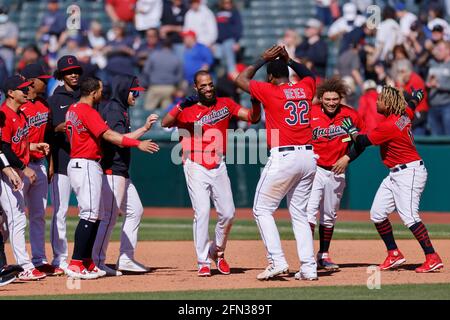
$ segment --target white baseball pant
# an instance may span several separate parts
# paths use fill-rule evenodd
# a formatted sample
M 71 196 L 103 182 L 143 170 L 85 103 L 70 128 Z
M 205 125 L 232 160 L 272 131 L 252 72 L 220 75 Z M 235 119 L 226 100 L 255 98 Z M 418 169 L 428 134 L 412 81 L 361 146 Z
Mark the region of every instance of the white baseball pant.
M 69 161 L 67 171 L 71 186 L 76 196 L 78 202 L 79 214 L 80 219 L 86 220 L 92 222 L 96 222 L 97 220 L 101 220 L 101 197 L 103 172 L 101 166 L 97 161 L 80 158 L 74 158 Z
M 112 231 L 113 231 L 118 216 L 120 212 L 125 213 L 121 235 L 120 250 L 119 261 L 133 260 L 135 250 L 137 243 L 138 231 L 143 211 L 143 207 L 137 191 L 131 180 L 122 176 L 114 175 L 103 175 L 102 193 L 103 211 L 101 220 L 92 252 L 92 257 L 96 265 L 100 265 L 105 264 L 106 254 Z
M 29 229 L 32 258 L 32 262 L 35 267 L 48 263 L 45 252 L 45 231 L 46 227 L 45 220 L 45 213 L 47 204 L 48 186 L 48 182 L 45 163 L 43 159 L 35 162 L 30 162 L 28 166 L 36 172 L 37 180 L 31 185 L 29 179 L 24 179 L 24 186 L 23 191 L 26 207 L 28 208 L 29 216 Z
M 293 229 L 297 245 L 298 256 L 301 263 L 300 271 L 307 276 L 317 276 L 317 266 L 315 261 L 312 234 L 308 221 L 307 212 L 307 206 L 316 170 L 316 156 L 312 150 L 306 150 L 304 146 L 294 146 L 294 151 L 279 152 L 277 147 L 271 149 L 270 156 L 257 185 L 253 209 L 254 216 L 267 251 L 267 256 L 269 263 L 275 266 L 284 266 L 288 265 L 282 249 L 280 237 L 273 215 L 283 198 L 287 195 L 287 205 L 291 217 Z
M 379 223 L 383 221 L 396 209 L 399 215 L 403 222 L 408 228 L 421 220 L 419 216 L 419 204 L 421 195 L 425 187 L 427 176 L 427 171 L 424 165 L 420 165 L 420 161 L 415 161 L 406 164 L 408 168 L 394 172 L 391 171 L 387 177 L 383 180 L 375 196 L 370 213 L 371 220 L 375 223 Z
M 53 208 L 53 213 L 50 231 L 50 240 L 53 252 L 53 258 L 52 265 L 64 268 L 68 267 L 68 248 L 66 230 L 66 218 L 70 200 L 71 188 L 69 178 L 67 175 L 55 173 L 51 182 L 51 196 Z
M 35 268 L 29 257 L 26 247 L 25 235 L 26 225 L 26 211 L 23 190 L 18 191 L 14 191 L 6 175 L 1 172 L 1 179 L 0 202 L 3 209 L 6 215 L 7 223 L 9 231 L 9 238 L 13 253 L 17 263 L 19 265 L 25 270 Z M 23 175 L 21 175 L 22 179 L 25 179 Z
M 337 218 L 337 212 L 339 209 L 341 199 L 346 185 L 345 174 L 340 174 L 338 175 L 330 171 L 317 166 L 317 169 L 313 184 L 312 189 L 307 208 L 308 220 L 309 223 L 316 224 L 316 215 L 318 211 L 320 214 L 320 224 L 326 227 L 330 228 L 334 226 Z
M 183 167 L 190 198 L 194 211 L 193 232 L 198 264 L 201 265 L 210 264 L 208 257 L 210 247 L 209 242 L 209 236 L 210 200 L 211 198 L 218 214 L 218 220 L 215 229 L 215 237 L 212 245 L 219 257 L 224 253 L 228 236 L 233 222 L 235 210 L 230 181 L 227 172 L 226 164 L 222 161 L 217 168 L 209 170 L 201 165 L 194 162 L 187 158 Z

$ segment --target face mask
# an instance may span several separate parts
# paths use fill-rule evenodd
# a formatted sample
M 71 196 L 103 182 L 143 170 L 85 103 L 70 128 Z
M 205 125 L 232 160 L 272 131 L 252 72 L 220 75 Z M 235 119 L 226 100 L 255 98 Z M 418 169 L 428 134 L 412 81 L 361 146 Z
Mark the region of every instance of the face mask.
M 5 14 L 0 14 L 0 24 L 3 24 L 7 22 L 8 20 L 8 16 Z

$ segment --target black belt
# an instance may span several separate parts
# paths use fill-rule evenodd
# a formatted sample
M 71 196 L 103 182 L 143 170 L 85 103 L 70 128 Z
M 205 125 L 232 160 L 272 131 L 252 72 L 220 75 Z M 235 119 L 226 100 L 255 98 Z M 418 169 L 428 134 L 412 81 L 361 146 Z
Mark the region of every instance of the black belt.
M 333 166 L 326 166 L 318 165 L 316 166 L 320 167 L 325 170 L 330 171 L 333 169 Z
M 389 170 L 392 172 L 397 172 L 405 169 L 408 168 L 407 164 L 402 164 L 400 165 L 395 167 Z M 424 163 L 422 159 L 419 163 L 419 165 L 423 165 Z
M 296 148 L 300 147 L 302 149 L 304 148 L 306 150 L 313 150 L 313 146 L 311 145 L 307 145 L 305 146 L 291 146 L 279 147 L 278 150 L 279 152 L 292 151 L 296 150 Z

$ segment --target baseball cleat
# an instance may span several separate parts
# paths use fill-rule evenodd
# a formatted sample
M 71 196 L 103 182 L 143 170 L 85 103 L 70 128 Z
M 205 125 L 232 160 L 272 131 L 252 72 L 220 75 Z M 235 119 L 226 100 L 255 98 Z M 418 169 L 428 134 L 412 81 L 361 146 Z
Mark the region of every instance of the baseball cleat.
M 121 271 L 117 270 L 114 269 L 109 267 L 104 264 L 101 264 L 97 267 L 100 269 L 106 272 L 106 276 L 121 276 L 123 275 Z
M 216 260 L 215 259 L 217 267 L 220 273 L 227 275 L 230 274 L 230 269 L 229 265 L 225 259 L 223 258 L 225 257 L 221 257 Z
M 424 273 L 436 271 L 443 268 L 443 263 L 441 259 L 437 253 L 432 253 L 434 254 L 427 254 L 426 257 L 426 261 L 419 267 L 415 269 L 415 272 L 420 273 Z
M 99 269 L 95 264 L 92 259 L 84 259 L 83 261 L 83 265 L 87 270 L 90 274 L 95 274 L 99 277 L 103 277 L 106 276 L 106 271 Z
M 335 271 L 339 270 L 339 265 L 338 265 L 332 261 L 330 257 L 328 252 L 319 253 L 317 255 L 317 265 L 319 269 L 324 269 L 330 271 Z
M 260 280 L 268 280 L 278 275 L 285 274 L 289 273 L 289 267 L 288 265 L 274 266 L 272 264 L 267 267 L 264 271 L 257 275 L 257 279 Z
M 47 263 L 40 266 L 37 266 L 36 269 L 43 273 L 44 273 L 48 276 L 57 276 L 64 275 L 64 271 L 62 268 L 56 267 Z
M 99 275 L 95 273 L 90 273 L 83 264 L 81 260 L 72 260 L 69 265 L 65 270 L 66 275 L 71 278 L 76 279 L 83 279 L 87 280 L 96 279 L 100 276 Z
M 150 272 L 151 269 L 138 262 L 134 260 L 127 260 L 123 261 L 119 261 L 117 264 L 117 270 L 129 272 L 142 273 Z
M 46 277 L 46 274 L 41 272 L 35 268 L 31 268 L 26 270 L 25 270 L 18 275 L 18 279 L 22 281 L 33 281 L 42 279 Z
M 11 265 L 9 266 L 5 266 L 0 269 L 0 287 L 8 284 L 16 280 L 18 275 L 22 272 L 24 271 L 22 267 L 18 265 Z
M 306 275 L 300 271 L 299 271 L 294 275 L 295 280 L 301 280 L 314 281 L 318 280 L 318 278 L 317 274 L 315 275 Z
M 401 252 L 397 249 L 393 250 L 388 250 L 388 255 L 383 263 L 379 265 L 380 270 L 387 270 L 395 268 L 406 262 L 406 260 Z
M 203 265 L 199 267 L 198 274 L 199 277 L 207 277 L 211 276 L 211 272 L 210 267 L 209 265 Z

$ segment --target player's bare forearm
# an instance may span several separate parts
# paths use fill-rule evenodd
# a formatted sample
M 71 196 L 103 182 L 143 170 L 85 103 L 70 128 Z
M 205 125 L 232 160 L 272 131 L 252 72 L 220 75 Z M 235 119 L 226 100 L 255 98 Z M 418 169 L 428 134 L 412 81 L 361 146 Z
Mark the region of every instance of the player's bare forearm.
M 162 118 L 161 125 L 162 127 L 169 128 L 173 127 L 176 121 L 176 117 L 173 116 L 169 113 L 167 113 L 163 119 Z
M 145 127 L 141 127 L 132 132 L 128 133 L 123 136 L 125 136 L 132 139 L 138 139 L 143 136 L 146 132 L 148 132 L 149 131 L 144 128 Z
M 252 123 L 258 123 L 261 117 L 261 105 L 259 101 L 255 99 L 252 99 L 252 107 L 251 109 L 244 108 L 244 107 L 240 108 L 238 114 L 238 118 L 243 121 L 251 122 Z
M 248 93 L 250 92 L 250 82 L 256 73 L 257 69 L 254 65 L 250 65 L 252 66 L 249 66 L 240 73 L 235 80 L 235 83 L 239 88 Z

